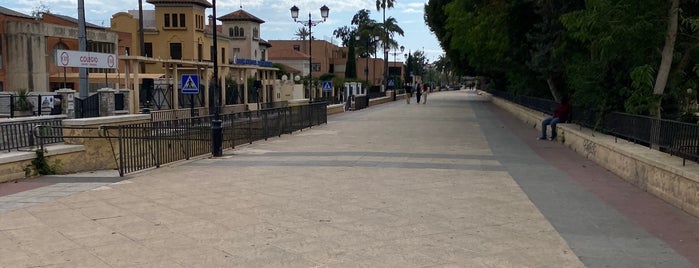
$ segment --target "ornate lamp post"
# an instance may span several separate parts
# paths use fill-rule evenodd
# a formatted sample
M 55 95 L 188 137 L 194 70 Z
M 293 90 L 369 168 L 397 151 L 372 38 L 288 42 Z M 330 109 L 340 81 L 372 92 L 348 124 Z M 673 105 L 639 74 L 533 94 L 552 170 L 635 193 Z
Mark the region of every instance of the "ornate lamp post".
M 312 27 L 317 25 L 320 23 L 325 22 L 329 14 L 329 9 L 327 6 L 323 5 L 320 9 L 322 20 L 312 20 L 311 13 L 309 12 L 307 21 L 303 20 L 297 20 L 299 15 L 299 8 L 295 5 L 290 9 L 291 13 L 291 17 L 295 20 L 294 21 L 308 27 L 309 29 L 309 47 L 308 51 L 309 57 L 309 87 L 308 96 L 310 99 L 310 91 L 312 83 L 312 74 L 313 70 L 312 61 Z

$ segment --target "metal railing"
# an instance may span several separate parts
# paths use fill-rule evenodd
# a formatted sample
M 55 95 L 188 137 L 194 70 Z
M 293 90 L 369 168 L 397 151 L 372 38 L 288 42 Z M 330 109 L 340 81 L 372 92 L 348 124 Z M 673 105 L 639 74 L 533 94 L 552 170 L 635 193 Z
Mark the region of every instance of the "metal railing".
M 651 117 L 614 112 L 605 116 L 604 121 L 604 131 L 616 137 L 631 141 L 646 146 L 681 157 L 684 165 L 686 160 L 699 161 L 699 125 L 655 118 Z
M 645 116 L 614 112 L 603 114 L 595 110 L 582 107 L 573 107 L 571 114 L 571 122 L 619 138 L 681 157 L 684 165 L 688 159 L 699 163 L 699 125 L 661 119 Z M 508 92 L 500 91 L 489 91 L 492 95 L 550 115 L 557 102 L 552 100 L 523 96 L 516 96 Z
M 0 151 L 25 150 L 38 147 L 44 144 L 51 144 L 64 142 L 63 141 L 60 128 L 61 127 L 63 118 L 51 118 L 47 119 L 42 119 L 11 122 L 4 122 L 0 123 L 0 135 L 2 136 L 0 142 Z M 46 137 L 40 140 L 35 137 L 34 132 L 38 125 L 45 128 L 38 128 Z
M 175 120 L 159 121 L 137 124 L 103 127 L 107 136 L 118 139 L 119 144 L 118 163 L 120 175 L 154 167 L 158 167 L 163 164 L 188 159 L 192 157 L 211 153 L 211 123 L 213 115 Z M 315 103 L 307 105 L 269 109 L 224 115 L 220 115 L 223 128 L 223 148 L 233 148 L 237 145 L 280 135 L 316 125 L 327 123 L 327 114 L 326 103 Z

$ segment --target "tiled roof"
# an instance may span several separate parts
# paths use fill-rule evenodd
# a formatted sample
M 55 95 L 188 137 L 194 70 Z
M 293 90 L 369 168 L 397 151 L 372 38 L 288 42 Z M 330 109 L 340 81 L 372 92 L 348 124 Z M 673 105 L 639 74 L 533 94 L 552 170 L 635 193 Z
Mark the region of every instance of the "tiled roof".
M 34 18 L 32 17 L 19 12 L 0 6 L 0 14 L 2 14 L 10 16 L 26 18 Z
M 209 1 L 205 0 L 146 0 L 147 3 L 154 4 L 154 5 L 161 4 L 195 4 L 208 8 L 214 7 L 213 6 Z
M 78 24 L 78 19 L 63 15 L 61 15 L 50 13 L 51 16 L 55 16 L 56 17 L 72 23 Z M 86 27 L 93 28 L 101 29 L 105 29 L 105 27 L 100 26 L 87 22 L 85 22 Z
M 223 16 L 219 17 L 218 20 L 223 21 L 251 21 L 259 23 L 263 23 L 266 22 L 253 15 L 241 9 Z

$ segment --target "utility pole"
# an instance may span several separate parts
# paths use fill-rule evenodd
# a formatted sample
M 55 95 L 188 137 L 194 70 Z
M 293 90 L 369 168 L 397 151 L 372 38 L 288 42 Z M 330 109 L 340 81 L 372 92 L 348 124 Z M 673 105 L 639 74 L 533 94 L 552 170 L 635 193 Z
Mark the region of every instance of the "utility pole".
M 86 32 L 85 21 L 84 0 L 78 0 L 78 31 L 79 51 L 84 52 L 87 50 L 86 45 Z M 81 67 L 79 69 L 79 96 L 83 99 L 87 98 L 89 94 L 89 88 L 87 68 Z

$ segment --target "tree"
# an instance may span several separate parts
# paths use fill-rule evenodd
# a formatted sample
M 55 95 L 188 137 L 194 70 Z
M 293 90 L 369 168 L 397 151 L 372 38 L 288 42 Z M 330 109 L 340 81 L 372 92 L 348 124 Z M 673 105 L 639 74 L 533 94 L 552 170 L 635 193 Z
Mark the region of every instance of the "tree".
M 345 78 L 350 79 L 357 78 L 355 49 L 356 43 L 354 39 L 353 35 L 350 35 L 348 39 L 348 55 L 347 64 L 345 70 Z
M 43 1 L 40 1 L 38 5 L 32 9 L 31 14 L 31 16 L 38 20 L 41 20 L 44 13 L 45 14 L 46 13 L 51 14 L 50 8 L 43 3 Z
M 308 38 L 310 34 L 309 33 L 306 29 L 305 27 L 302 27 L 298 28 L 295 34 L 295 35 L 297 38 L 297 40 L 304 40 L 305 42 L 306 38 Z

